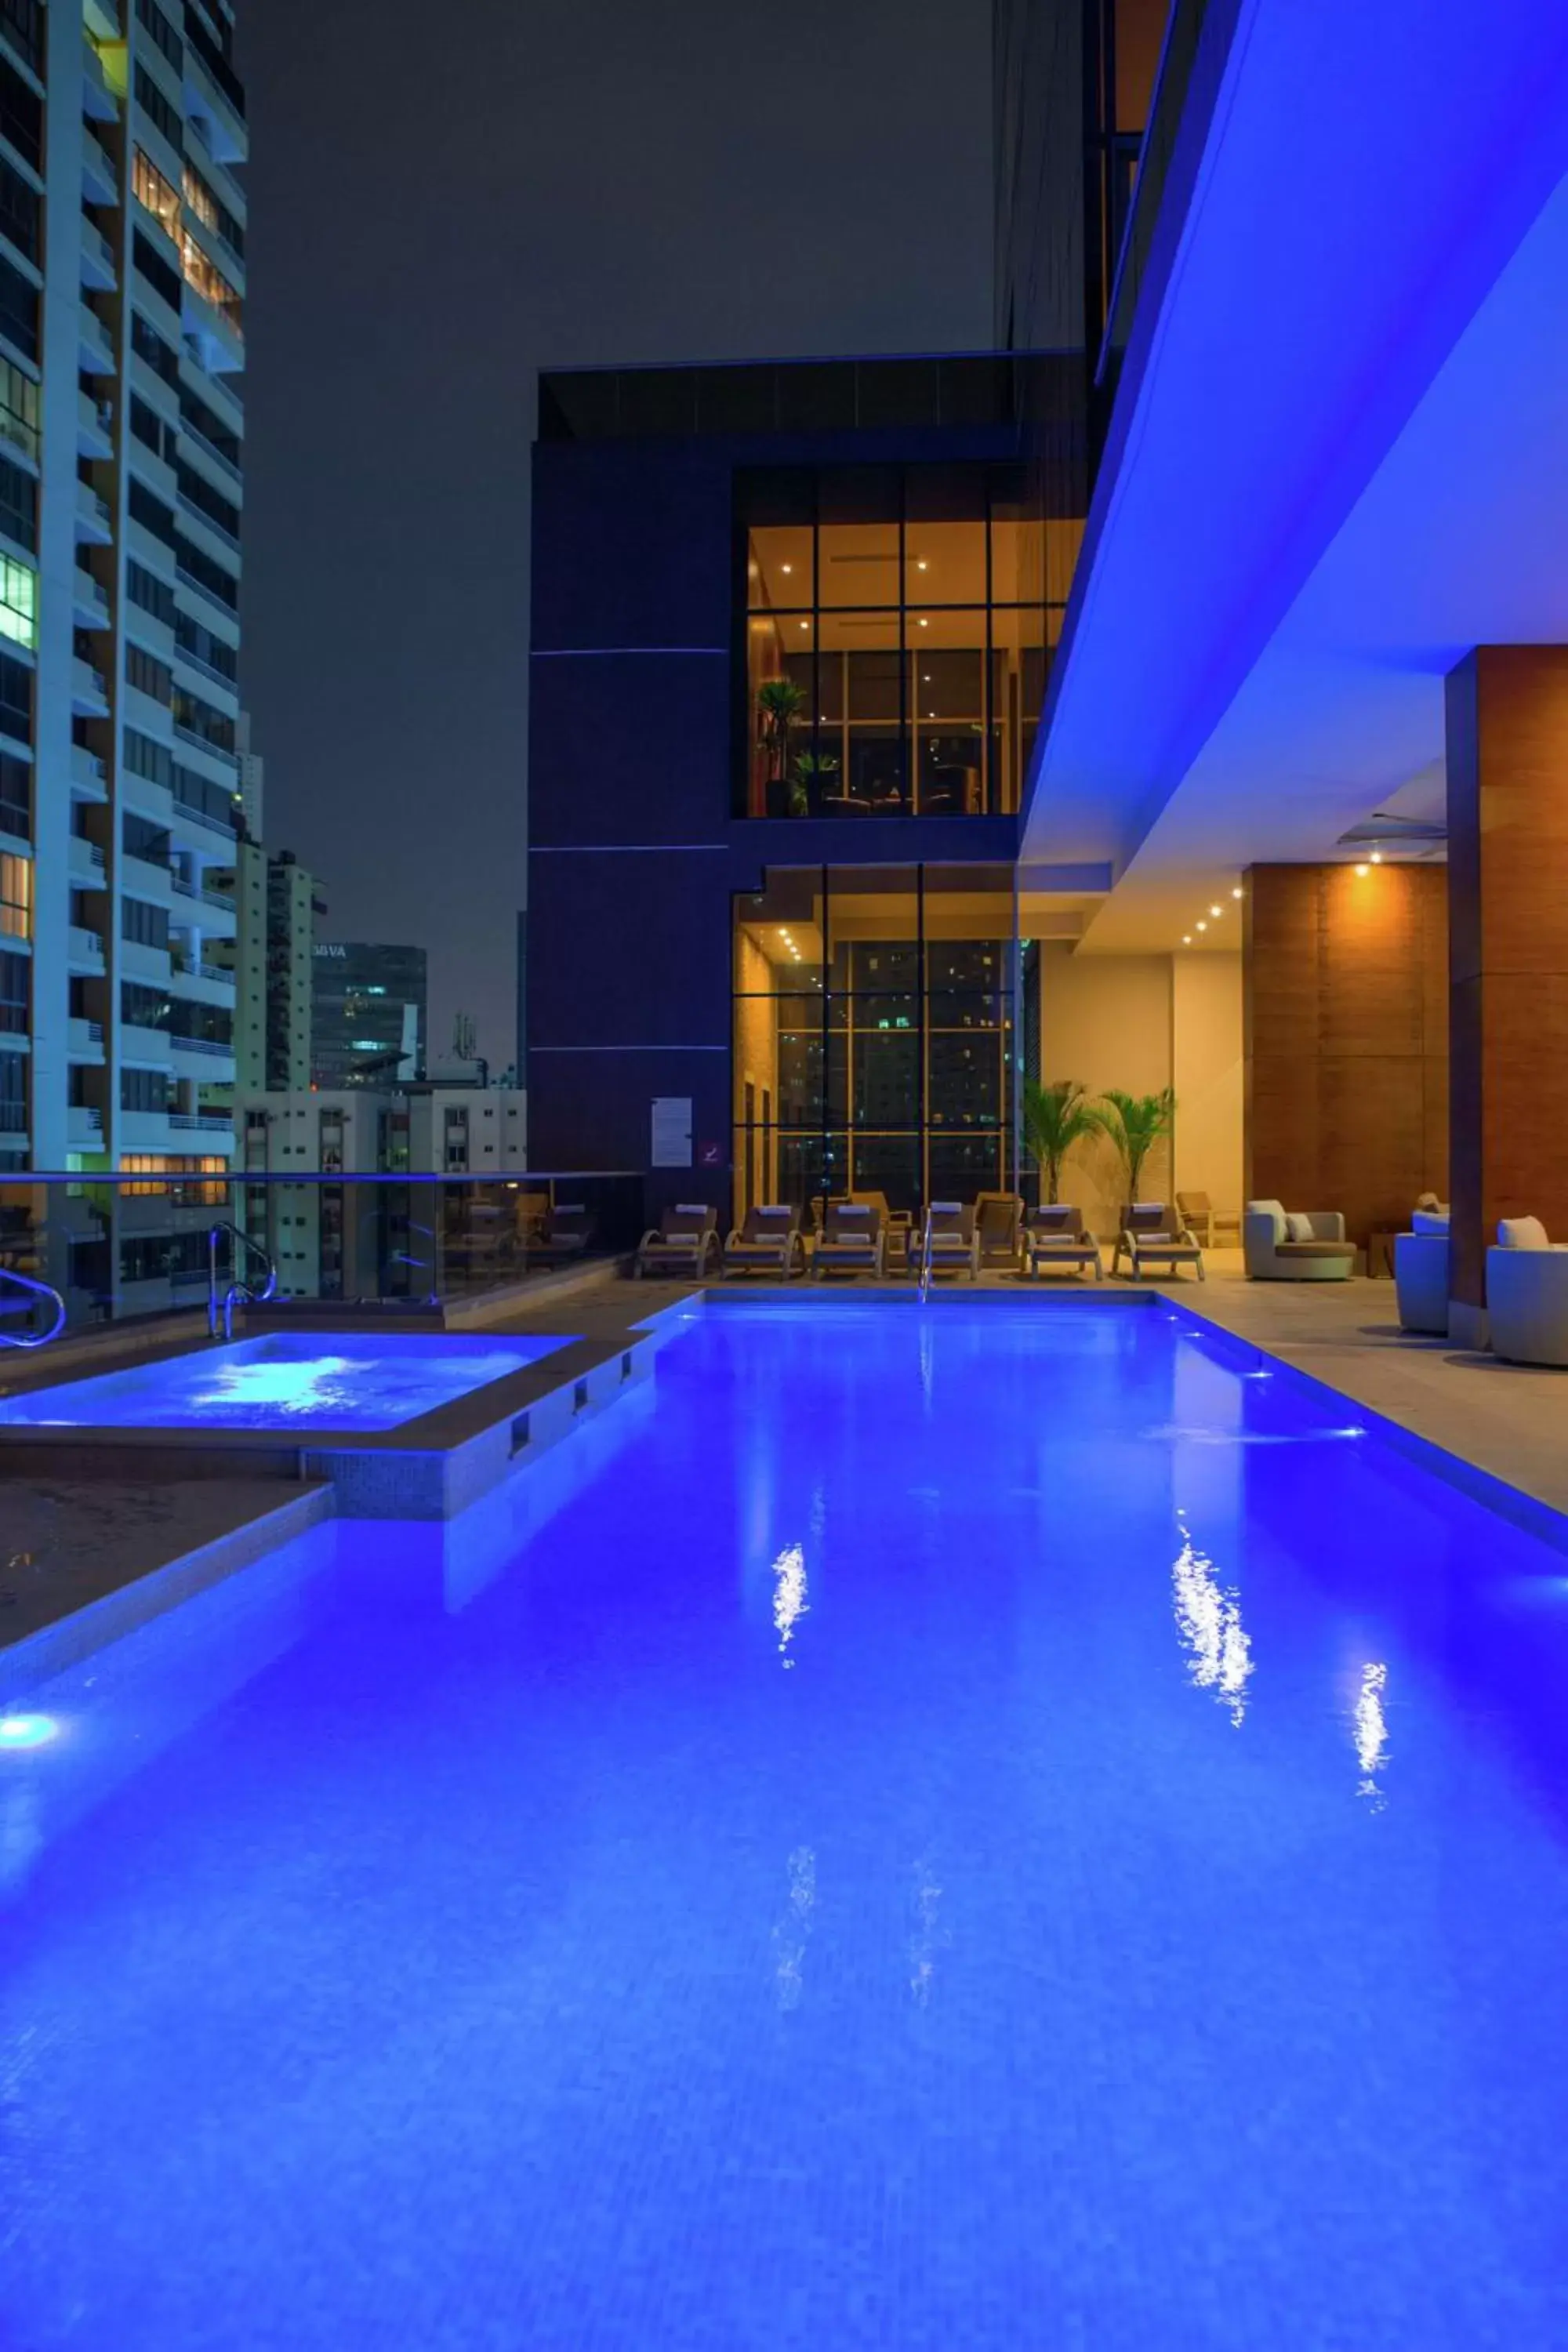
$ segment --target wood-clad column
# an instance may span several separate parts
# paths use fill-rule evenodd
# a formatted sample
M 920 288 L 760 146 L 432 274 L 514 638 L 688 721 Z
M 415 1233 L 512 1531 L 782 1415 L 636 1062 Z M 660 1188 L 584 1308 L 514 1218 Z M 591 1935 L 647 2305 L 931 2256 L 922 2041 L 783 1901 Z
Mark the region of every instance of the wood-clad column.
M 1568 646 L 1486 646 L 1468 655 L 1447 680 L 1447 755 L 1449 833 L 1452 1229 L 1450 1332 L 1468 1345 L 1484 1340 L 1485 1251 L 1500 1217 L 1533 1213 L 1556 1240 L 1568 1241 Z
M 1247 876 L 1244 947 L 1244 1137 L 1247 1198 L 1279 1198 L 1288 1209 L 1342 1211 L 1352 1240 L 1363 1247 L 1372 1231 L 1402 1229 L 1424 1190 L 1446 1195 L 1447 1132 L 1446 884 L 1440 866 L 1368 864 L 1255 866 Z

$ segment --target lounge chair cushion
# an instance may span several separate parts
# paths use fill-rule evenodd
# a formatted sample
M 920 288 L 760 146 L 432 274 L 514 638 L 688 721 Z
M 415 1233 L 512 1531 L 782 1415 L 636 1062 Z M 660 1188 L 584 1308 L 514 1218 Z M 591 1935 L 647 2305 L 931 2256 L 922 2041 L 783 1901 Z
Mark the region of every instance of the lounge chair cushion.
M 1498 1244 L 1499 1247 L 1522 1250 L 1543 1250 L 1551 1247 L 1546 1228 L 1537 1217 L 1527 1217 L 1500 1220 L 1498 1230 Z
M 1280 1257 L 1294 1259 L 1337 1259 L 1347 1262 L 1353 1260 L 1353 1246 L 1350 1243 L 1318 1239 L 1300 1241 L 1292 1239 L 1276 1244 L 1276 1255 Z

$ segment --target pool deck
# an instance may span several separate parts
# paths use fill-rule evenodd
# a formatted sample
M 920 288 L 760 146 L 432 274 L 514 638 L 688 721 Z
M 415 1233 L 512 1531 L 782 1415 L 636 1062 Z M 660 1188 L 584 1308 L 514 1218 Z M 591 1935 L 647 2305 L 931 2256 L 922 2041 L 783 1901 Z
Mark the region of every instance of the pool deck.
M 331 1488 L 317 1483 L 284 1491 L 273 1481 L 80 1482 L 26 1477 L 5 1480 L 0 1496 L 0 1707 L 17 1683 L 16 1669 L 25 1654 L 30 1661 L 20 1680 L 58 1669 L 264 1555 L 331 1513 Z M 41 1645 L 50 1628 L 68 1628 L 70 1639 Z M 163 1591 L 141 1590 L 162 1580 Z

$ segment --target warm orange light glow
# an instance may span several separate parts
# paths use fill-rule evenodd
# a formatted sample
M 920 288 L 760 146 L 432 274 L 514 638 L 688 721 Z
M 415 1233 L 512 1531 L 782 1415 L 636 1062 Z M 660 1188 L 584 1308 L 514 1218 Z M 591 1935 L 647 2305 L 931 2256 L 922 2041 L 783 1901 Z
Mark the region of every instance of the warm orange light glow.
M 1357 877 L 1363 878 L 1366 877 L 1370 871 L 1370 866 L 1366 863 L 1357 864 L 1354 870 Z

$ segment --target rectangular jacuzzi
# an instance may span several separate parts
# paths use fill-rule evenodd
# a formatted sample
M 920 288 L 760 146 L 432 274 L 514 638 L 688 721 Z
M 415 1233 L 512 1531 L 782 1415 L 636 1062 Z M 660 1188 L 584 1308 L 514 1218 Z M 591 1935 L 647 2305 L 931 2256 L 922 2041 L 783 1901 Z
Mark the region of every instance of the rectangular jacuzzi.
M 0 1400 L 0 1426 L 362 1432 L 391 1430 L 535 1362 L 568 1343 L 563 1338 L 427 1334 L 310 1333 L 269 1335 L 191 1352 Z

